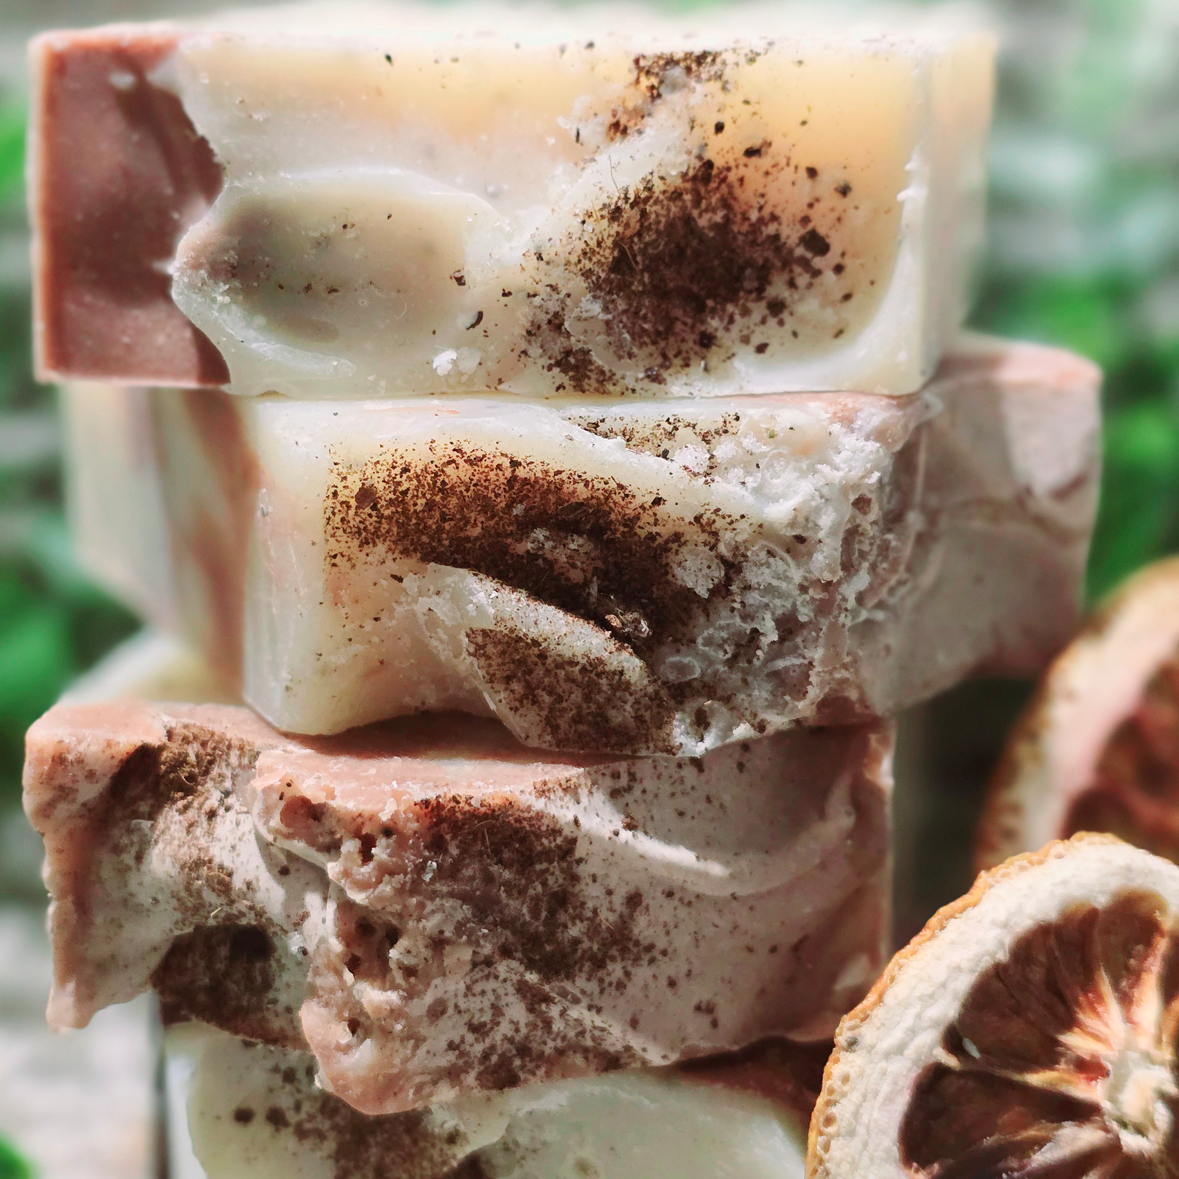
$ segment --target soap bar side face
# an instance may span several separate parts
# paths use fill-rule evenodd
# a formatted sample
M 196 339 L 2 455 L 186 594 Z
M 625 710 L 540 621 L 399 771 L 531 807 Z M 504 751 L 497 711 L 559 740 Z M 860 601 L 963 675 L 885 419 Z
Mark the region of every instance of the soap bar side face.
M 998 347 L 984 337 L 966 336 L 944 367 L 947 394 L 942 412 L 928 422 L 923 465 L 924 500 L 932 527 L 925 529 L 912 565 L 936 570 L 886 626 L 866 619 L 860 634 L 866 664 L 881 670 L 873 694 L 876 699 L 925 699 L 949 686 L 944 653 L 956 646 L 972 652 L 971 675 L 1033 677 L 1061 650 L 1079 626 L 1084 575 L 1099 493 L 1101 457 L 1100 370 L 1084 357 L 1024 343 Z M 873 655 L 877 642 L 908 656 L 890 661 Z
M 73 381 L 60 389 L 67 457 L 66 483 L 70 522 L 81 559 L 95 577 L 156 627 L 185 639 L 232 692 L 240 688 L 242 669 L 242 617 L 259 491 L 255 447 L 232 400 L 217 391 L 176 390 L 164 395 L 155 390 Z
M 372 719 L 400 693 L 405 665 L 440 693 L 476 690 L 474 710 L 491 707 L 525 742 L 550 747 L 694 752 L 789 725 L 895 711 L 976 672 L 1027 674 L 1052 656 L 1074 625 L 1098 482 L 1098 373 L 1090 364 L 1051 350 L 983 342 L 963 347 L 923 399 L 763 397 L 649 409 L 633 403 L 611 408 L 569 404 L 527 410 L 492 402 L 374 405 L 350 412 L 273 402 L 255 408 L 265 482 L 281 505 L 259 522 L 267 557 L 257 568 L 247 684 L 252 703 L 294 730 L 338 716 Z M 302 649 L 293 625 L 275 642 L 260 629 L 293 616 L 314 627 L 315 643 Z M 297 579 L 320 563 L 325 581 Z
M 92 576 L 106 588 L 160 628 L 174 633 L 180 629 L 166 505 L 149 391 L 93 382 L 74 382 L 59 389 L 58 401 L 62 425 L 67 514 L 77 554 Z
M 686 1179 L 711 1179 L 726 1167 L 752 1179 L 803 1179 L 806 1130 L 814 1095 L 798 1075 L 790 1045 L 768 1040 L 741 1054 L 742 1063 L 734 1066 L 728 1058 L 702 1061 L 690 1071 L 646 1071 L 527 1087 L 499 1096 L 378 1118 L 360 1115 L 314 1085 L 314 1064 L 305 1053 L 247 1045 L 198 1024 L 172 1028 L 165 1041 L 169 1109 L 186 1124 L 169 1123 L 174 1172 L 187 1177 L 186 1165 L 196 1165 L 206 1179 L 384 1179 L 395 1164 L 399 1179 L 449 1179 L 460 1166 L 489 1178 L 519 1176 L 521 1166 L 532 1179 L 562 1179 L 571 1155 L 579 1171 L 610 1179 L 659 1174 L 661 1166 Z M 739 1070 L 759 1072 L 767 1084 L 755 1090 L 734 1082 Z
M 530 393 L 703 392 L 800 387 L 780 369 L 823 355 L 870 324 L 894 269 L 907 165 L 919 138 L 923 52 L 801 42 L 654 54 L 638 40 L 605 36 L 585 45 L 534 46 L 495 39 L 440 48 L 401 37 L 387 55 L 376 44 L 319 46 L 194 35 L 176 56 L 177 89 L 227 165 L 228 185 L 212 211 L 181 245 L 175 295 L 226 352 L 237 392 L 270 386 L 307 395 L 491 387 Z
M 30 142 L 30 202 L 34 232 L 35 343 L 37 372 L 42 381 L 70 375 L 143 384 L 166 380 L 182 384 L 221 384 L 229 373 L 218 351 L 171 301 L 169 270 L 181 234 L 207 210 L 222 185 L 221 170 L 208 144 L 196 132 L 176 96 L 152 84 L 150 75 L 175 49 L 178 35 L 164 26 L 44 35 L 32 43 L 30 54 L 34 80 Z
M 41 74 L 33 209 L 39 230 L 38 299 L 44 373 L 197 386 L 219 381 L 239 393 L 348 398 L 499 389 L 529 396 L 720 395 L 842 388 L 906 395 L 928 378 L 960 318 L 978 236 L 994 42 L 977 28 L 808 34 L 751 19 L 743 32 L 719 24 L 690 36 L 683 24 L 650 18 L 651 28 L 565 37 L 558 31 L 427 36 L 420 29 L 312 36 L 276 31 L 137 26 L 43 38 L 33 52 Z M 76 128 L 89 134 L 71 186 L 58 183 Z M 142 205 L 150 215 L 128 229 L 125 209 Z M 188 339 L 174 333 L 178 309 L 191 318 Z M 111 204 L 112 174 L 129 199 Z
M 164 702 L 241 704 L 240 694 L 234 692 L 209 666 L 204 660 L 179 640 L 148 626 L 120 644 L 80 677 L 74 680 L 60 699 L 61 703 L 78 704 L 93 703 L 130 697 Z
M 171 600 L 146 603 L 153 617 L 169 617 L 242 683 L 249 703 L 287 732 L 331 732 L 394 715 L 448 707 L 501 718 L 521 741 L 536 747 L 692 754 L 792 726 L 891 714 L 975 673 L 1028 674 L 1050 659 L 1073 627 L 1097 492 L 1099 374 L 1087 362 L 1047 348 L 963 341 L 922 397 L 904 399 L 847 394 L 605 403 L 584 399 L 529 405 L 507 396 L 339 404 L 159 390 L 148 398 L 152 437 L 168 439 L 174 458 L 152 459 L 167 518 Z M 126 530 L 103 539 L 141 585 L 158 582 L 161 556 Z M 126 476 L 98 459 L 75 473 L 98 484 L 82 501 L 116 501 Z
M 926 249 L 931 256 L 945 260 L 943 265 L 930 268 L 926 294 L 927 316 L 938 329 L 929 333 L 928 342 L 950 341 L 968 316 L 978 284 L 985 241 L 990 122 L 994 99 L 995 76 L 993 52 L 981 52 L 966 42 L 958 42 L 929 64 L 929 102 L 925 112 L 928 128 L 928 173 L 954 177 L 953 184 L 931 186 L 925 226 Z M 926 359 L 932 373 L 941 357 L 927 351 Z
M 240 707 L 122 704 L 57 707 L 30 730 L 25 782 L 27 814 L 46 839 L 56 963 L 50 1017 L 56 1026 L 82 1026 L 97 1009 L 153 987 L 168 1022 L 198 1019 L 254 1041 L 311 1050 L 328 1089 L 363 1113 L 393 1113 L 479 1092 L 732 1050 L 771 1032 L 822 1040 L 870 985 L 887 954 L 892 733 L 885 725 L 778 736 L 693 759 L 559 758 L 524 749 L 495 723 L 449 713 L 312 742 L 285 739 Z

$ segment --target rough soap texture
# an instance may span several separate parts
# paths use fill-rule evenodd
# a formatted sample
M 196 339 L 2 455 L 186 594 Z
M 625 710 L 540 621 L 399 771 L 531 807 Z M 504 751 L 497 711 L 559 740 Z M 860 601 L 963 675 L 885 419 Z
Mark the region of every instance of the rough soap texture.
M 199 1019 L 246 1038 L 313 1051 L 328 1089 L 367 1114 L 407 1110 L 468 1092 L 680 1059 L 738 1047 L 776 1031 L 806 1039 L 826 1036 L 879 970 L 887 943 L 890 734 L 880 727 L 803 731 L 727 748 L 700 759 L 547 759 L 518 745 L 496 723 L 462 716 L 434 717 L 312 742 L 286 739 L 241 707 L 124 703 L 57 707 L 30 730 L 25 782 L 27 812 L 45 840 L 56 962 L 50 1020 L 57 1026 L 82 1026 L 97 1009 L 155 987 L 168 1020 Z
M 352 403 L 235 399 L 221 393 L 78 388 L 69 396 L 79 543 L 93 566 L 159 624 L 177 629 L 242 689 L 246 700 L 285 732 L 331 732 L 401 713 L 450 708 L 499 716 L 525 744 L 545 748 L 693 754 L 795 725 L 894 713 L 974 673 L 1025 674 L 1036 670 L 1071 636 L 1095 503 L 1098 471 L 1098 372 L 1085 361 L 1047 348 L 965 340 L 924 393 L 910 398 L 825 394 L 603 404 L 582 399 L 528 406 L 507 396 Z M 86 506 L 108 504 L 108 520 L 150 516 L 142 528 L 113 528 Z M 99 449 L 90 444 L 99 433 L 123 440 Z

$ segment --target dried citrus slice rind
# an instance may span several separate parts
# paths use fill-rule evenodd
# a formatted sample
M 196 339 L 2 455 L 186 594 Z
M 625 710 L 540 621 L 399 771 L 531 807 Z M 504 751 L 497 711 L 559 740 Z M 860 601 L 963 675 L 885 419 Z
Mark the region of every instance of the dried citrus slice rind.
M 941 910 L 893 961 L 868 997 L 841 1024 L 810 1126 L 807 1179 L 1173 1179 L 1179 1176 L 1179 866 L 1106 835 L 1081 835 L 1009 861 L 979 878 L 969 894 Z
M 991 785 L 975 844 L 978 868 L 990 868 L 1009 857 L 1083 830 L 1106 831 L 1179 862 L 1179 557 L 1154 564 L 1128 580 L 1049 669 L 1037 693 L 1014 728 Z

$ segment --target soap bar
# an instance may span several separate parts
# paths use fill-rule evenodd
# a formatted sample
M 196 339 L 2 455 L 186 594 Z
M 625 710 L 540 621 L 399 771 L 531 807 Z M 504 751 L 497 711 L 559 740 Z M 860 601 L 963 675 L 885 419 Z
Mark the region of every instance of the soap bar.
M 462 1094 L 677 1060 L 741 1047 L 776 1032 L 802 1040 L 830 1037 L 841 1015 L 865 993 L 887 956 L 890 905 L 889 822 L 892 734 L 887 725 L 799 731 L 721 749 L 701 759 L 613 759 L 540 754 L 521 747 L 494 721 L 452 714 L 415 718 L 334 738 L 300 741 L 279 735 L 244 707 L 123 702 L 57 707 L 31 727 L 27 745 L 24 804 L 46 845 L 55 977 L 48 1018 L 57 1027 L 84 1026 L 96 1010 L 154 987 L 167 1023 L 195 1018 L 245 1038 L 312 1052 L 327 1089 L 365 1114 L 391 1113 L 430 1105 Z
M 727 399 L 523 402 L 509 396 L 340 403 L 236 398 L 214 391 L 167 392 L 86 386 L 68 392 L 70 460 L 79 550 L 93 569 L 162 627 L 176 629 L 243 691 L 245 700 L 283 732 L 329 733 L 397 714 L 448 708 L 499 716 L 523 743 L 542 748 L 694 754 L 792 726 L 892 714 L 975 673 L 1030 674 L 1071 637 L 1098 487 L 1098 373 L 1090 363 L 1052 349 L 965 339 L 923 394 L 905 398 L 850 394 L 795 394 Z
M 240 704 L 240 699 L 207 664 L 171 635 L 146 628 L 113 649 L 93 667 L 69 685 L 58 702 L 69 704 L 88 704 L 128 698 L 140 698 L 170 702 Z
M 769 6 L 673 18 L 633 9 L 525 10 L 377 5 L 219 17 L 203 24 L 130 26 L 44 35 L 34 43 L 35 100 L 32 202 L 37 238 L 38 357 L 41 376 L 195 385 L 323 398 L 497 389 L 534 396 L 623 393 L 718 395 L 849 389 L 905 395 L 922 385 L 963 316 L 981 233 L 994 46 L 990 32 L 947 16 L 907 17 L 892 29 L 840 24 Z
M 165 1040 L 170 1175 L 180 1179 L 378 1179 L 447 1179 L 468 1174 L 487 1179 L 566 1179 L 571 1175 L 613 1179 L 674 1175 L 679 1179 L 715 1179 L 719 1175 L 739 1175 L 747 1179 L 803 1179 L 809 1118 L 825 1053 L 767 1040 L 739 1054 L 693 1062 L 691 1067 L 618 1073 L 533 1086 L 420 1111 L 375 1118 L 360 1114 L 314 1086 L 314 1062 L 303 1052 L 250 1044 L 194 1023 L 171 1029 Z

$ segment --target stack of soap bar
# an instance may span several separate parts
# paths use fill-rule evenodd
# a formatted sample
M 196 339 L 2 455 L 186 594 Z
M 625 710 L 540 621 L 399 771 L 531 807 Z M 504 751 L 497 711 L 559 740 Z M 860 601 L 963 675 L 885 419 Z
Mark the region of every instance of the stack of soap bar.
M 229 384 L 237 392 L 366 397 L 495 388 L 541 397 L 565 392 L 717 395 L 823 389 L 910 393 L 924 383 L 965 312 L 971 267 L 979 244 L 994 42 L 986 32 L 932 18 L 886 33 L 877 28 L 808 31 L 808 19 L 767 5 L 681 21 L 631 9 L 588 9 L 580 15 L 508 10 L 332 7 L 282 19 L 246 15 L 181 26 L 142 26 L 48 35 L 34 43 L 36 149 L 32 196 L 37 225 L 38 355 L 43 375 L 186 385 Z
M 102 1007 L 154 989 L 169 1027 L 173 1165 L 179 1175 L 542 1179 L 801 1174 L 799 1131 L 814 1089 L 793 1066 L 869 988 L 889 948 L 892 714 L 973 674 L 1035 672 L 1072 631 L 1097 490 L 1098 373 L 1057 350 L 961 334 L 981 229 L 993 38 L 954 14 L 900 17 L 889 30 L 754 6 L 685 19 L 628 8 L 563 11 L 335 4 L 47 35 L 35 41 L 32 168 L 38 366 L 65 386 L 73 525 L 90 568 L 191 655 L 151 642 L 123 653 L 29 732 L 26 809 L 45 840 L 56 960 L 51 1022 L 76 1027 Z
M 1025 674 L 1042 665 L 1072 633 L 1098 484 L 1098 372 L 1088 363 L 1054 349 L 965 338 L 922 393 L 901 399 L 843 392 L 714 399 L 530 402 L 503 396 L 340 402 L 235 397 L 216 391 L 152 391 L 79 384 L 67 391 L 78 538 L 93 567 L 158 624 L 180 629 L 265 718 L 284 731 L 325 733 L 429 708 L 496 714 L 525 743 L 545 748 L 693 754 L 791 726 L 892 714 L 974 673 Z

